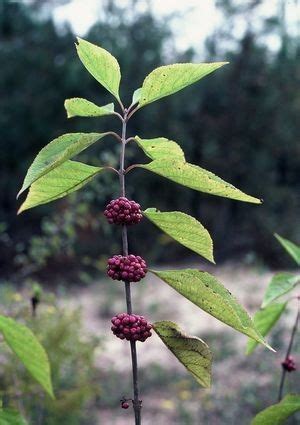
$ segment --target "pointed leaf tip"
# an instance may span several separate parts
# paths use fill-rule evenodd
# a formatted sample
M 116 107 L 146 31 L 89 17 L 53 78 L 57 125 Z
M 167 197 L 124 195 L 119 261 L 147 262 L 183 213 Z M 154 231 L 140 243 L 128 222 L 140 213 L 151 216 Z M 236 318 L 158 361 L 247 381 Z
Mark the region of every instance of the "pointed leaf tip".
M 275 233 L 274 236 L 286 251 L 294 260 L 297 264 L 299 267 L 300 265 L 300 246 L 299 246 L 292 242 L 280 236 L 279 234 Z
M 6 343 L 16 355 L 26 368 L 31 375 L 44 389 L 52 399 L 55 399 L 52 386 L 50 364 L 47 354 L 43 347 L 29 328 L 8 317 L 0 315 L 0 331 L 3 336 Z
M 235 297 L 213 276 L 206 272 L 194 269 L 185 269 L 181 270 L 162 270 L 164 271 L 149 270 L 186 298 L 203 310 L 234 329 L 246 335 L 267 347 L 272 351 L 275 351 L 264 340 L 262 336 L 255 326 L 247 312 L 239 303 Z
M 99 173 L 105 169 L 88 165 L 78 162 L 69 160 L 52 170 L 32 184 L 25 200 L 18 211 L 19 214 L 28 209 L 59 199 L 81 188 L 91 180 Z
M 120 100 L 119 93 L 119 89 L 121 77 L 120 67 L 116 58 L 103 48 L 78 37 L 77 38 L 78 44 L 76 44 L 76 49 L 79 57 L 82 63 L 89 73 L 119 101 Z
M 215 63 L 202 63 L 198 64 L 192 63 L 177 63 L 169 65 L 161 66 L 153 70 L 145 79 L 142 86 L 139 104 L 141 107 L 160 99 L 173 94 L 196 82 L 226 64 L 228 62 L 217 62 Z
M 213 255 L 213 242 L 209 233 L 199 221 L 192 217 L 184 213 L 176 211 L 170 212 L 161 212 L 154 208 L 149 208 L 142 213 L 151 221 L 151 222 L 175 240 L 184 246 L 200 255 L 209 261 L 215 263 Z
M 96 142 L 108 134 L 106 133 L 69 133 L 60 136 L 53 140 L 40 151 L 29 168 L 26 175 L 21 189 L 18 195 L 19 195 L 32 185 L 36 181 L 54 169 L 75 156 L 92 145 Z

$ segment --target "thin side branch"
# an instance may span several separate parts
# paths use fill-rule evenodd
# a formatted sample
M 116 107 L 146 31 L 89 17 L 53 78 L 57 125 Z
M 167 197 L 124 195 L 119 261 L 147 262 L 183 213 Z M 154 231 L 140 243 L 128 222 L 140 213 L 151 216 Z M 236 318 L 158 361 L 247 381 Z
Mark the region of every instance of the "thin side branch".
M 122 139 L 119 134 L 116 133 L 111 131 L 112 132 L 108 132 L 107 135 L 110 135 L 115 138 L 121 143 L 122 143 Z
M 135 141 L 135 138 L 134 137 L 130 137 L 128 138 L 127 138 L 125 142 L 126 142 L 126 144 L 131 141 Z
M 137 111 L 139 109 L 139 105 L 137 106 L 133 109 L 132 109 L 128 115 L 128 119 L 132 117 Z
M 293 326 L 290 339 L 285 358 L 286 359 L 289 357 L 292 349 L 295 337 L 297 330 L 300 317 L 300 302 L 299 297 L 297 297 L 298 303 L 298 305 L 296 319 Z M 280 402 L 281 401 L 283 397 L 283 393 L 286 375 L 286 369 L 282 368 L 282 373 L 279 388 L 278 397 L 278 401 Z
M 115 111 L 113 111 L 112 114 L 116 116 L 122 121 L 123 121 L 123 118 L 121 114 Z
M 124 172 L 126 174 L 133 169 L 137 167 L 138 167 L 139 164 L 133 164 L 129 166 L 129 168 L 128 166 Z
M 114 172 L 118 175 L 119 175 L 119 171 L 114 168 L 114 167 L 109 166 L 105 166 L 102 168 L 113 171 Z

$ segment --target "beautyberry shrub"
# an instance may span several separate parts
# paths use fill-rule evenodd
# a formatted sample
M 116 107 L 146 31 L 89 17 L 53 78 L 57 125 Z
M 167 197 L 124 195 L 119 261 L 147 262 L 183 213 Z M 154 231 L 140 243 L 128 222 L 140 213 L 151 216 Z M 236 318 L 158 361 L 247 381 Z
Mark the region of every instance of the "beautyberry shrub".
M 119 313 L 111 319 L 112 325 L 111 329 L 116 336 L 121 339 L 125 339 L 129 341 L 139 341 L 143 342 L 152 335 L 151 331 L 152 325 L 146 320 L 144 316 L 140 316 L 135 314 Z
M 119 255 L 115 255 L 108 260 L 107 272 L 108 276 L 115 280 L 121 280 L 133 282 L 137 282 L 144 278 L 147 272 L 147 265 L 145 261 L 142 257 L 130 254 L 126 256 Z
M 119 224 L 117 225 L 123 224 L 130 225 L 137 224 L 141 221 L 142 217 L 142 212 L 139 204 L 132 200 L 129 200 L 125 197 L 121 197 L 111 201 L 106 207 L 104 214 L 110 224 Z
M 289 372 L 295 371 L 297 368 L 296 369 L 296 364 L 293 358 L 294 357 L 289 356 L 281 363 L 283 368 L 284 369 Z

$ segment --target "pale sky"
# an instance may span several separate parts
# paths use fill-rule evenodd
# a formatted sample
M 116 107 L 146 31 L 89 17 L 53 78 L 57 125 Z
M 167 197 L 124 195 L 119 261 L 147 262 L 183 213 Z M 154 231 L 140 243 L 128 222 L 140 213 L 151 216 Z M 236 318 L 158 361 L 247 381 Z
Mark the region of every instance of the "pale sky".
M 150 0 L 151 7 L 155 15 L 160 18 L 175 12 L 184 13 L 184 17 L 175 19 L 173 23 L 173 30 L 175 42 L 178 49 L 184 49 L 192 46 L 198 48 L 204 41 L 207 36 L 211 34 L 214 28 L 221 24 L 221 17 L 220 13 L 215 6 L 215 0 Z M 59 24 L 66 21 L 70 23 L 75 33 L 80 36 L 84 35 L 89 28 L 101 15 L 103 0 L 73 0 L 69 3 L 58 7 L 54 10 L 54 19 Z M 278 0 L 267 0 L 263 4 L 257 8 L 257 17 L 263 16 L 267 17 L 276 14 L 278 7 Z M 300 12 L 295 0 L 286 0 L 289 23 L 289 28 L 296 19 Z M 242 33 L 248 23 L 241 20 L 236 27 L 236 31 Z M 142 11 L 145 7 L 145 0 L 138 0 L 138 6 Z M 119 0 L 120 5 L 125 6 L 130 4 L 130 0 Z M 267 40 L 273 47 L 277 47 L 275 39 Z M 254 28 L 259 24 L 259 19 L 252 23 Z

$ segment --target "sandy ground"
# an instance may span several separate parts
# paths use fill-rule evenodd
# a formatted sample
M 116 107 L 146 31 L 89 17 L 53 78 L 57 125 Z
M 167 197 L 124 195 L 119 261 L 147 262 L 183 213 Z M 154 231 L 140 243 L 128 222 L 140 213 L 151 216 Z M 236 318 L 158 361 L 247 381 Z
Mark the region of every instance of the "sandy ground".
M 242 357 L 238 361 L 243 362 L 244 354 L 247 338 L 202 311 L 152 274 L 148 273 L 147 277 L 144 282 L 132 287 L 132 291 L 134 311 L 138 314 L 143 314 L 151 321 L 167 320 L 176 321 L 184 331 L 203 339 L 207 335 L 227 337 Z M 69 306 L 82 308 L 86 331 L 104 338 L 104 349 L 99 350 L 95 360 L 100 369 L 103 367 L 124 373 L 124 367 L 130 371 L 130 361 L 128 344 L 115 338 L 110 330 L 110 318 L 116 313 L 125 311 L 123 287 L 106 279 L 74 294 L 70 299 L 65 301 Z M 265 290 L 273 274 L 267 271 L 227 264 L 227 265 L 206 269 L 217 277 L 232 293 L 251 314 L 259 307 Z M 138 343 L 138 351 L 139 367 L 143 370 L 147 370 L 147 366 L 154 363 L 162 365 L 166 371 L 176 374 L 185 372 L 182 366 L 176 359 L 162 344 L 159 338 L 155 335 L 145 344 Z M 201 422 L 186 422 L 182 419 L 178 421 L 172 414 L 172 404 L 176 395 L 165 394 L 162 387 L 160 392 L 152 394 L 151 405 L 160 405 L 159 409 L 143 408 L 143 425 L 155 424 L 160 425 L 183 425 L 193 423 L 201 424 Z M 233 364 L 237 361 L 235 356 L 230 356 L 220 362 L 216 361 L 213 368 L 213 390 L 201 390 L 207 399 L 220 391 L 224 391 L 224 382 L 228 380 L 228 373 L 233 371 Z M 133 423 L 131 412 L 104 408 L 99 413 L 99 424 L 106 425 L 128 425 Z M 257 376 L 242 367 L 239 371 L 239 377 L 228 383 L 229 391 L 238 391 L 237 385 L 245 379 L 255 382 Z M 260 382 L 265 385 L 269 378 L 260 373 Z M 209 425 L 223 425 L 217 420 L 212 419 Z M 237 421 L 241 425 L 249 422 Z

